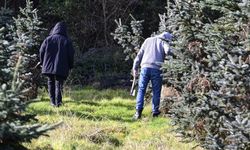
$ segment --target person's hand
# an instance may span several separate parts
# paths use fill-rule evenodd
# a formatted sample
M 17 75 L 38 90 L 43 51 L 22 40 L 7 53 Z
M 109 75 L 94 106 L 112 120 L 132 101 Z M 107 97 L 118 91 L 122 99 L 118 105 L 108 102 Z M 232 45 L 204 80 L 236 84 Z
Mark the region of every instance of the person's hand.
M 138 71 L 137 70 L 133 70 L 133 76 L 136 77 L 138 76 Z

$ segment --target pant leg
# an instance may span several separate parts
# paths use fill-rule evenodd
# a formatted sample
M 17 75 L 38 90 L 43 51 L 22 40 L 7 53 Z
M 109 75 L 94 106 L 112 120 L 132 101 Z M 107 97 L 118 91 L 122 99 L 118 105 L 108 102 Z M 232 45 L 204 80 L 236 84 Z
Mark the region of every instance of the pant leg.
M 50 98 L 51 103 L 55 105 L 56 104 L 55 101 L 55 76 L 51 74 L 52 75 L 46 75 L 48 79 L 48 83 L 47 81 L 48 86 L 48 90 Z
M 158 114 L 160 113 L 159 109 L 160 101 L 161 90 L 162 84 L 162 74 L 161 76 L 162 71 L 156 69 L 152 69 L 151 72 L 151 76 L 152 88 L 153 92 L 152 103 L 152 113 L 154 114 Z
M 56 87 L 55 91 L 56 97 L 56 103 L 57 105 L 61 105 L 62 104 L 62 100 L 63 86 L 64 78 L 59 76 L 56 76 L 55 87 Z
M 150 79 L 149 73 L 149 69 L 147 68 L 142 68 L 141 71 L 139 79 L 138 87 L 138 91 L 136 101 L 136 110 L 140 111 L 143 110 L 144 104 L 144 98 L 146 91 L 148 83 Z

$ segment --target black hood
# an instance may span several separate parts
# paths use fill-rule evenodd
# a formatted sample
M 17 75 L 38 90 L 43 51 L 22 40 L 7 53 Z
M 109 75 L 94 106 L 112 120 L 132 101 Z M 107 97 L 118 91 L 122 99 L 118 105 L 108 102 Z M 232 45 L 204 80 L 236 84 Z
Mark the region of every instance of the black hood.
M 67 36 L 67 28 L 65 23 L 63 22 L 58 22 L 53 28 L 50 33 L 50 35 L 58 34 L 62 35 Z

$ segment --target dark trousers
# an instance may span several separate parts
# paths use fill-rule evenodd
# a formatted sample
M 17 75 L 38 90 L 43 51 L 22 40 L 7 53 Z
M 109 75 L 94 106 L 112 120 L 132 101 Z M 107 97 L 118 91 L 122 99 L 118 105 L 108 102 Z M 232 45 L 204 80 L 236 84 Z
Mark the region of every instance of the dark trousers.
M 62 104 L 62 97 L 63 87 L 63 83 L 65 79 L 62 77 L 56 75 L 50 74 L 45 75 L 48 77 L 48 90 L 52 106 L 53 105 L 54 105 L 58 106 Z

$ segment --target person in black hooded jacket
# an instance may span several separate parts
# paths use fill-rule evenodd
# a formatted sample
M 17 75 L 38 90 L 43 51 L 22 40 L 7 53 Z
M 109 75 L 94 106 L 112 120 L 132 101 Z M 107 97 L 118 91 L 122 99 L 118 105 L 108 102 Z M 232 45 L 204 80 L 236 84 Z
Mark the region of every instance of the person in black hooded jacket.
M 42 66 L 42 74 L 47 76 L 48 78 L 48 89 L 52 107 L 53 106 L 57 106 L 59 107 L 62 103 L 62 95 L 63 85 L 64 79 L 65 81 L 68 76 L 69 72 L 73 67 L 74 57 L 74 51 L 71 40 L 68 38 L 66 24 L 63 22 L 58 22 L 51 31 L 49 36 L 44 40 L 40 48 L 40 62 Z

